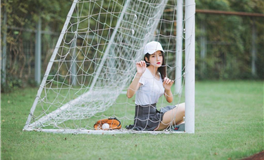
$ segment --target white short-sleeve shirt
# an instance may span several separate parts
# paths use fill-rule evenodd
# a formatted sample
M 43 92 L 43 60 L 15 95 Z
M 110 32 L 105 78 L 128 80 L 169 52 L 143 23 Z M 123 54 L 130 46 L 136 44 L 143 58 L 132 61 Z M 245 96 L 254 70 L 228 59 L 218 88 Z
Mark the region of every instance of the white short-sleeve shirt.
M 141 83 L 141 85 L 137 91 L 135 101 L 136 105 L 145 105 L 157 103 L 159 98 L 164 94 L 164 89 L 161 77 L 161 75 L 159 80 L 157 79 L 153 76 L 148 68 L 147 67 L 145 71 L 138 82 Z

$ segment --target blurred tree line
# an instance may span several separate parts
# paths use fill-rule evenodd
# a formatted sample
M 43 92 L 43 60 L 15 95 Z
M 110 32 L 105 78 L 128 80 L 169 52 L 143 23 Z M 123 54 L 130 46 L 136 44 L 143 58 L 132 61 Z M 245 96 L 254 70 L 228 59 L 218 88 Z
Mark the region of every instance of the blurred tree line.
M 238 79 L 264 79 L 264 46 L 264 17 L 242 16 L 232 15 L 196 13 L 196 79 L 214 79 L 227 80 Z M 196 9 L 211 10 L 216 10 L 234 12 L 238 12 L 257 13 L 264 14 L 264 0 L 217 0 L 213 1 L 207 0 L 196 0 Z M 204 50 L 201 41 L 205 41 L 206 56 L 204 58 L 199 54 Z M 252 51 L 257 55 L 252 56 Z M 255 35 L 252 33 L 255 28 Z
M 245 79 L 249 79 L 264 80 L 264 56 L 263 51 L 264 47 L 264 18 L 260 17 L 212 14 L 196 13 L 196 79 L 201 80 L 222 80 Z M 35 85 L 34 74 L 34 52 L 36 29 L 37 22 L 41 19 L 41 27 L 42 33 L 48 32 L 42 35 L 42 73 L 44 73 L 49 59 L 56 42 L 50 43 L 46 43 L 58 38 L 68 12 L 71 6 L 72 0 L 1 0 L 1 36 L 2 48 L 6 47 L 6 82 L 1 82 L 1 91 L 7 91 L 15 87 L 22 87 L 30 85 Z M 196 0 L 196 9 L 205 10 L 215 10 L 241 12 L 264 14 L 264 0 Z M 255 49 L 256 57 L 252 56 L 252 27 L 254 26 L 256 30 L 255 45 Z M 252 73 L 252 60 L 255 64 L 255 73 Z M 3 38 L 6 34 L 6 46 L 3 43 Z
M 42 55 L 41 59 L 42 63 L 42 73 L 44 73 L 51 54 L 54 48 L 64 22 L 72 3 L 73 2 L 70 0 L 3 0 L 1 2 L 1 18 L 2 22 L 1 27 L 1 46 L 2 60 L 3 58 L 3 48 L 6 47 L 6 62 L 2 61 L 1 70 L 1 77 L 6 76 L 6 82 L 1 81 L 1 92 L 9 91 L 13 88 L 18 87 L 24 87 L 30 85 L 35 86 L 36 84 L 34 77 L 35 57 L 36 30 L 38 21 L 41 19 L 42 45 L 41 46 Z M 3 72 L 3 63 L 6 63 L 5 69 L 6 73 Z M 6 35 L 6 46 L 3 41 L 3 40 Z

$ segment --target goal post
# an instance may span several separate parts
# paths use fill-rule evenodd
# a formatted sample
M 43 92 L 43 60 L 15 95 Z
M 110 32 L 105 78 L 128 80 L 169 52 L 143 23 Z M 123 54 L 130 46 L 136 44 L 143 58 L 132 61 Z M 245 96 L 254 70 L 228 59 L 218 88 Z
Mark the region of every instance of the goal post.
M 44 76 L 41 83 L 35 99 L 33 103 L 33 105 L 30 111 L 28 118 L 24 127 L 24 129 L 25 131 L 28 127 L 31 121 L 34 114 L 34 112 L 38 103 L 40 96 L 42 92 L 47 79 L 50 72 L 52 66 L 60 45 L 64 36 L 65 33 L 68 25 L 70 21 L 70 19 L 72 15 L 76 5 L 78 1 L 79 0 L 74 0 L 71 7 L 69 11 L 65 22 L 58 40 L 55 48 L 49 62 Z
M 186 105 L 186 114 L 185 119 L 186 123 L 185 130 L 188 133 L 194 133 L 194 112 L 195 108 L 194 93 L 194 85 L 195 81 L 194 77 L 195 27 L 194 19 L 195 15 L 195 0 L 186 0 L 184 5 L 182 0 L 159 0 L 154 2 L 150 0 L 112 0 L 104 1 L 92 0 L 88 1 L 82 0 L 74 0 L 68 14 L 55 48 L 49 62 L 35 99 L 32 106 L 27 120 L 23 130 L 28 131 L 37 131 L 57 133 L 111 134 L 128 133 L 177 133 L 166 130 L 166 131 L 137 132 L 126 130 L 124 126 L 133 123 L 134 113 L 134 100 L 120 94 L 126 90 L 136 71 L 135 63 L 143 58 L 143 49 L 146 43 L 153 40 L 159 41 L 163 46 L 165 52 L 169 77 L 177 82 L 178 80 L 182 81 L 184 77 L 180 72 L 185 72 L 185 100 L 180 96 L 175 97 L 173 103 L 177 104 L 185 101 Z M 98 119 L 108 118 L 106 117 L 117 117 L 122 123 L 122 129 L 115 131 L 98 131 L 94 130 L 93 125 Z M 183 25 L 185 21 L 185 49 L 182 48 L 182 44 L 178 42 L 183 40 Z M 175 92 L 179 95 L 184 87 L 180 82 L 180 86 L 175 88 Z M 181 55 L 183 51 L 185 54 L 185 67 L 181 66 Z M 168 104 L 162 98 L 157 106 L 163 106 Z M 185 4 L 185 18 L 184 20 L 182 10 Z
M 186 126 L 185 127 L 185 131 L 188 133 L 194 133 L 195 131 L 195 0 L 186 0 L 185 5 L 185 21 L 186 26 L 185 31 L 185 69 L 186 67 L 185 74 L 185 82 L 185 102 L 186 106 L 185 117 Z
M 175 92 L 177 95 L 181 95 L 182 91 L 182 56 L 182 50 L 183 32 L 183 0 L 177 0 L 177 30 L 176 41 L 176 58 L 175 65 L 176 63 L 175 76 Z

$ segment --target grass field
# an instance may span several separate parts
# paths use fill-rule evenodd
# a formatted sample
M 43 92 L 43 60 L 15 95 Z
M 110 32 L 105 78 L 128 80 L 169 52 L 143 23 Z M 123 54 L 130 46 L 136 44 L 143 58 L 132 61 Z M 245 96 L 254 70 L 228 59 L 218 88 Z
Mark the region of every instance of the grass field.
M 58 134 L 34 132 L 24 132 L 22 131 L 38 88 L 18 89 L 11 93 L 1 95 L 1 157 L 3 160 L 10 159 L 19 160 L 44 159 L 42 160 L 61 159 L 96 159 L 116 159 L 122 159 L 126 160 L 135 159 L 198 159 L 196 160 L 204 159 L 208 160 L 217 159 L 223 160 L 238 159 L 244 158 L 264 150 L 263 141 L 264 136 L 263 127 L 263 89 L 263 82 L 249 81 L 209 82 L 196 82 L 196 96 L 195 125 L 196 129 L 194 134 L 160 134 L 156 135 L 146 134 L 101 135 L 85 135 L 79 134 L 75 135 L 69 134 Z

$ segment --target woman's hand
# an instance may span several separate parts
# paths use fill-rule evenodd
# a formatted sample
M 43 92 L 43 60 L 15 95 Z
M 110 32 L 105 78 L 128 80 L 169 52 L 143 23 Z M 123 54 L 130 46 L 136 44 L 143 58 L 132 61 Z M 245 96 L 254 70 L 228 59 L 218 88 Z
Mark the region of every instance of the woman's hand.
M 165 90 L 170 90 L 172 85 L 173 85 L 174 81 L 169 79 L 170 78 L 165 77 L 163 82 L 163 86 Z
M 170 78 L 165 77 L 163 82 L 163 86 L 165 90 L 164 94 L 166 98 L 167 102 L 171 103 L 173 100 L 173 96 L 171 90 L 171 86 L 173 85 L 174 81 L 169 79 Z
M 145 72 L 146 68 L 146 64 L 145 61 L 141 61 L 136 63 L 137 72 L 140 76 L 141 75 Z

